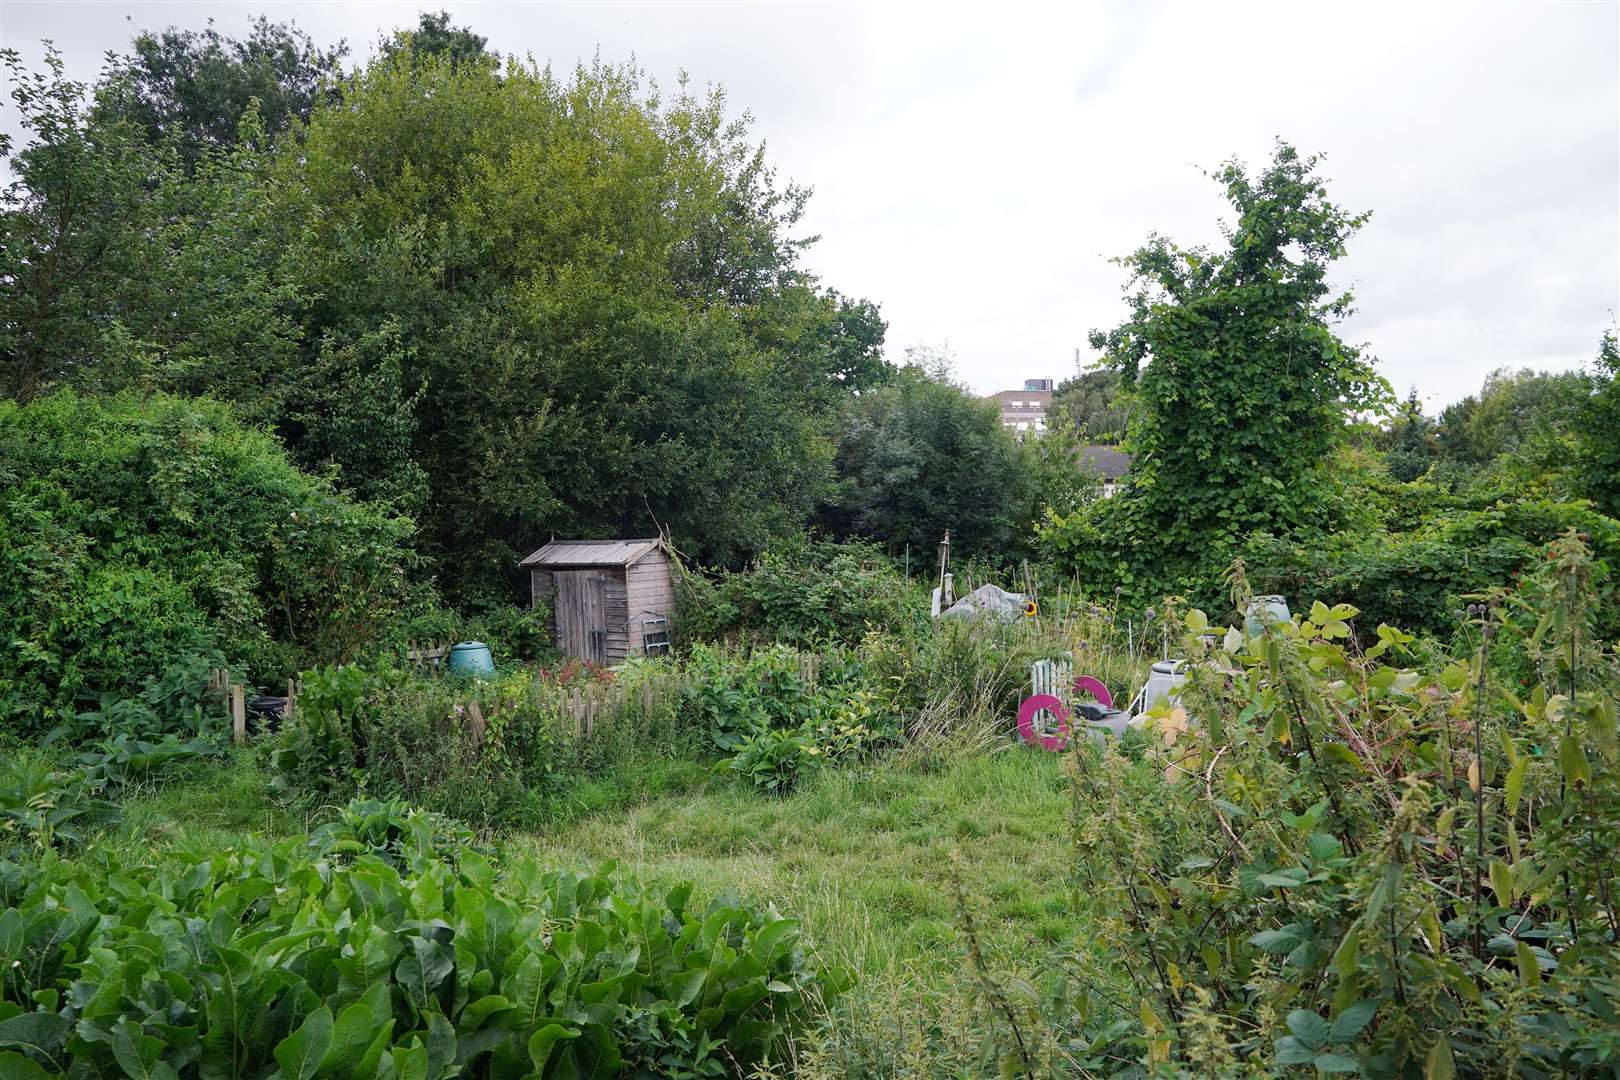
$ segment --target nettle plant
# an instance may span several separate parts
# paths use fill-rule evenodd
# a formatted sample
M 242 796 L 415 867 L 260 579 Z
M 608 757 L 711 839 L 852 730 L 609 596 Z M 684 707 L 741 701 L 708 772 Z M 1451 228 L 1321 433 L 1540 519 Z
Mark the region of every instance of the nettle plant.
M 1202 611 L 1186 615 L 1193 664 L 1181 707 L 1160 709 L 1148 754 L 1138 761 L 1081 747 L 1074 759 L 1077 851 L 1084 876 L 1104 913 L 1098 937 L 1121 945 L 1104 963 L 1118 963 L 1139 994 L 1134 1051 L 1147 1067 L 1193 1075 L 1250 1075 L 1259 1060 L 1288 1071 L 1438 1078 L 1456 1075 L 1614 1076 L 1620 1065 L 1620 932 L 1614 880 L 1620 833 L 1613 656 L 1604 657 L 1589 636 L 1602 569 L 1573 533 L 1549 546 L 1546 563 L 1518 595 L 1483 598 L 1466 615 L 1474 654 L 1417 670 L 1411 637 L 1389 626 L 1359 632 L 1354 607 L 1314 604 L 1305 618 L 1211 636 Z M 1496 637 L 1536 656 L 1547 679 L 1530 689 L 1500 685 L 1484 662 Z M 1248 597 L 1240 564 L 1233 581 L 1239 611 Z

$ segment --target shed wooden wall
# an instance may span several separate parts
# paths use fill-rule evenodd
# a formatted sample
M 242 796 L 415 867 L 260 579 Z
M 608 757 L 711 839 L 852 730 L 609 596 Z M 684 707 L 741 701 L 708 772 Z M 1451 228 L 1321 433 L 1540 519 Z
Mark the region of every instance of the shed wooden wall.
M 644 619 L 659 617 L 672 620 L 675 600 L 671 563 L 663 552 L 655 551 L 629 567 L 531 568 L 531 604 L 544 603 L 550 607 L 548 627 L 554 644 L 561 646 L 560 619 L 566 614 L 556 611 L 556 573 L 591 573 L 603 578 L 603 612 L 605 627 L 605 663 L 613 664 L 644 653 L 644 632 L 670 629 L 667 624 L 644 629 Z
M 626 581 L 629 621 L 629 641 L 633 656 L 644 653 L 644 629 L 655 631 L 670 629 L 668 625 L 644 628 L 643 620 L 654 616 L 670 620 L 674 615 L 675 601 L 672 567 L 668 558 L 662 551 L 655 551 L 626 569 Z

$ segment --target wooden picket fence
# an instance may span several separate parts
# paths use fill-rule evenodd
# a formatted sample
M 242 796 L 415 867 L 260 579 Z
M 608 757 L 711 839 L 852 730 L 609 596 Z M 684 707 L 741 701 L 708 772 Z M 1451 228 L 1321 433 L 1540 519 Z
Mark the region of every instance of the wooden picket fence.
M 534 680 L 527 695 L 534 706 L 572 722 L 577 737 L 592 738 L 601 722 L 637 710 L 643 718 L 665 711 L 693 680 L 692 674 L 683 668 L 640 678 L 633 685 L 621 679 L 587 681 L 565 686 Z M 460 716 L 471 731 L 475 745 L 481 745 L 489 722 L 503 711 L 516 707 L 514 702 L 490 702 L 481 698 L 472 682 L 453 704 L 454 715 Z M 210 675 L 208 690 L 223 697 L 231 714 L 234 740 L 239 747 L 247 742 L 245 687 L 233 681 L 227 668 L 215 668 Z M 425 666 L 437 666 L 449 653 L 449 646 L 411 642 L 405 658 Z M 821 665 L 820 657 L 810 654 L 800 656 L 800 678 L 811 686 L 817 682 Z M 283 723 L 291 719 L 303 684 L 289 679 Z M 412 704 L 422 708 L 439 699 L 424 692 Z
M 451 652 L 452 645 L 448 642 L 437 643 L 430 641 L 420 643 L 412 639 L 407 644 L 405 658 L 408 662 L 427 669 L 439 669 Z

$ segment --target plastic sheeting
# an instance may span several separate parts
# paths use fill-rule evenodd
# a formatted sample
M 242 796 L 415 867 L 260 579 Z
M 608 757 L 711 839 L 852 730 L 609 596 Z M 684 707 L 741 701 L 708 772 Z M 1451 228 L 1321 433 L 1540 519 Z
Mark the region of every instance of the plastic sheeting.
M 1026 595 L 1008 592 L 993 584 L 985 584 L 956 602 L 952 607 L 941 613 L 942 618 L 967 618 L 988 617 L 1003 621 L 1010 621 L 1024 617 L 1024 609 L 1028 599 Z

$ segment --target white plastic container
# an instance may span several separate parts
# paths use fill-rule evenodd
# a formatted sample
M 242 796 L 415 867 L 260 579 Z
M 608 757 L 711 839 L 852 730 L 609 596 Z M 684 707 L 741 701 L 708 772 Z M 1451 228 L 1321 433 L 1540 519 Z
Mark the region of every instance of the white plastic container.
M 1163 701 L 1173 706 L 1179 702 L 1179 689 L 1186 681 L 1186 660 L 1162 660 L 1153 664 L 1147 681 L 1128 710 L 1132 715 L 1132 724 L 1141 722 L 1145 714 Z

